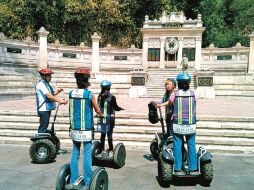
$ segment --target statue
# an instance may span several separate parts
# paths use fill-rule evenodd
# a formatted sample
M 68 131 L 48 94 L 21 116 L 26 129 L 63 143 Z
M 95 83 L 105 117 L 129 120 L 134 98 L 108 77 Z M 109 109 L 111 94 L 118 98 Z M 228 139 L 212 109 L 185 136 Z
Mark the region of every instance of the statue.
M 182 66 L 182 70 L 183 72 L 187 72 L 186 69 L 187 71 L 189 62 L 188 57 L 187 58 L 185 53 L 181 62 L 180 66 Z

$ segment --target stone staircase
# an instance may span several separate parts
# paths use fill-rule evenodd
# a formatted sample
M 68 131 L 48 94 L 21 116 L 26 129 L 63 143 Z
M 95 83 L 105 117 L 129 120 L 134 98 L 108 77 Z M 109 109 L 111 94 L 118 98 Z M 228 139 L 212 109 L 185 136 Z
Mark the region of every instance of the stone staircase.
M 216 97 L 216 98 L 231 99 L 241 99 L 245 100 L 247 99 L 254 100 L 254 78 L 252 75 L 236 73 L 230 74 L 221 73 L 220 75 L 216 74 L 214 77 L 214 86 Z
M 176 77 L 181 70 L 182 69 L 166 68 L 161 69 L 155 68 L 157 69 L 149 69 L 147 70 L 148 74 L 148 78 L 147 81 L 146 86 L 148 97 L 152 97 L 159 98 L 163 96 L 165 92 L 165 90 L 164 81 L 168 78 L 176 78 Z M 196 82 L 194 74 L 196 72 L 192 69 L 189 69 L 188 72 L 190 75 L 192 80 L 191 81 L 190 87 L 191 89 L 195 89 L 196 87 Z
M 28 63 L 12 62 L 8 62 L 0 63 L 0 99 L 18 99 L 30 96 L 34 96 L 35 95 L 34 88 L 36 83 L 38 79 L 38 75 L 36 75 L 37 66 L 35 61 L 31 61 Z
M 54 74 L 51 82 L 52 86 L 56 86 L 60 88 L 63 88 L 66 93 L 67 93 L 72 89 L 77 88 L 76 81 L 76 80 L 74 77 L 75 68 L 74 70 L 66 70 L 66 71 L 55 69 L 54 72 Z M 131 86 L 131 84 L 127 82 L 112 82 L 111 93 L 112 93 L 117 96 L 128 97 L 128 93 L 129 89 Z M 95 94 L 99 94 L 101 90 L 100 85 L 101 80 L 91 77 L 90 80 L 91 86 L 88 88 Z M 110 75 L 110 73 L 107 73 L 107 75 Z
M 210 150 L 213 153 L 217 152 L 226 153 L 233 153 L 237 154 L 246 153 L 254 153 L 254 118 L 244 118 L 212 116 L 207 117 L 205 116 L 200 116 L 197 123 L 198 127 L 197 136 L 197 146 L 203 146 Z M 149 151 L 150 143 L 154 137 L 156 132 L 160 132 L 161 128 L 159 124 L 152 125 L 148 122 L 146 114 L 126 113 L 118 113 L 116 120 L 116 125 L 113 136 L 114 140 L 114 143 L 123 142 L 127 149 L 144 150 Z M 27 111 L 27 112 L 12 110 L 14 111 L 0 111 L 0 144 L 17 144 L 30 145 L 31 141 L 29 140 L 37 131 L 39 119 L 36 114 L 36 112 Z M 67 111 L 59 110 L 55 126 L 57 134 L 61 141 L 62 148 L 70 147 L 72 143 L 68 134 L 69 120 Z M 97 132 L 94 137 L 99 140 L 99 135 Z

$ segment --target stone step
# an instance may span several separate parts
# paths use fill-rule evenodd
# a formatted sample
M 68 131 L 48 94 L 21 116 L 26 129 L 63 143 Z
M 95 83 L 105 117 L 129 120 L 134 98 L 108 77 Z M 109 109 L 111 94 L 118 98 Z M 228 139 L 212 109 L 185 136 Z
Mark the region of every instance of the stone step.
M 230 91 L 232 90 L 225 90 L 227 89 L 220 90 L 216 89 L 215 91 L 215 95 L 218 96 L 245 96 L 254 97 L 254 90 L 252 91 L 241 90 L 239 91 L 237 90 L 233 91 L 235 90 Z
M 230 146 L 212 145 L 207 145 L 196 143 L 197 150 L 199 146 L 204 147 L 213 154 L 216 153 L 221 153 L 226 154 L 224 153 L 235 154 L 253 154 L 254 152 L 253 147 L 245 146 Z M 115 145 L 120 142 L 124 144 L 126 149 L 129 150 L 144 150 L 150 153 L 150 142 L 138 142 L 124 141 L 120 141 L 114 140 L 113 144 Z M 0 135 L 0 143 L 3 144 L 15 144 L 31 146 L 31 142 L 29 138 L 25 137 L 18 137 L 20 138 L 14 137 L 1 137 Z M 61 139 L 61 148 L 63 149 L 72 147 L 72 143 L 71 139 Z
M 254 146 L 254 139 L 243 138 L 241 137 L 236 138 L 228 137 L 210 137 L 198 136 L 197 135 L 196 140 L 198 144 L 211 145 L 218 145 L 235 146 L 233 145 L 240 146 Z M 147 142 L 151 142 L 154 137 L 154 134 L 124 134 L 114 133 L 113 137 L 115 141 L 132 141 Z M 17 133 L 13 130 L 5 129 L 7 130 L 1 130 L 0 135 L 0 137 L 24 137 L 29 138 L 33 136 L 36 132 L 36 130 L 30 131 L 24 131 Z M 57 132 L 57 136 L 61 139 L 69 139 L 69 134 L 67 131 L 63 132 L 59 131 L 61 132 Z M 99 133 L 95 133 L 95 139 L 99 139 L 100 135 Z
M 245 130 L 229 129 L 227 130 L 223 129 L 217 130 L 219 129 L 213 130 L 215 129 L 202 128 L 198 124 L 197 136 L 202 136 L 223 137 L 235 137 L 250 138 L 254 138 L 254 131 L 252 130 Z M 159 127 L 134 126 L 128 125 L 130 126 L 116 125 L 114 131 L 114 133 L 119 134 L 146 134 L 150 135 L 150 134 L 154 135 L 157 132 L 161 132 L 161 128 Z M 35 130 L 36 131 L 38 127 L 38 123 L 22 123 L 4 122 L 0 122 L 0 126 L 1 132 L 11 130 L 16 134 L 23 133 L 23 131 L 31 131 Z M 55 130 L 58 132 L 68 132 L 69 128 L 69 124 L 60 124 L 56 123 L 55 126 Z

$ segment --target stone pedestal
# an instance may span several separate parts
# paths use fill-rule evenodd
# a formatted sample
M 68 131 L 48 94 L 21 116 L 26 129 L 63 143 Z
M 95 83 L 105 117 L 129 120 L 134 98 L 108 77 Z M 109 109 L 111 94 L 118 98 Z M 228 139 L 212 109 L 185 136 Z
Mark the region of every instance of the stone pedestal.
M 145 86 L 147 78 L 147 72 L 142 69 L 134 69 L 134 70 L 130 72 L 131 76 L 131 88 L 129 90 L 129 97 L 138 97 L 143 96 L 147 94 L 147 91 Z
M 214 71 L 204 70 L 200 70 L 196 72 L 196 79 L 197 87 L 196 92 L 199 98 L 208 99 L 214 99 L 215 97 L 215 91 L 213 85 L 213 79 Z
M 47 42 L 47 35 L 50 33 L 43 28 L 45 27 L 41 27 L 39 31 L 37 31 L 37 33 L 39 36 L 39 52 L 38 65 L 39 69 L 44 68 L 48 68 L 48 59 Z

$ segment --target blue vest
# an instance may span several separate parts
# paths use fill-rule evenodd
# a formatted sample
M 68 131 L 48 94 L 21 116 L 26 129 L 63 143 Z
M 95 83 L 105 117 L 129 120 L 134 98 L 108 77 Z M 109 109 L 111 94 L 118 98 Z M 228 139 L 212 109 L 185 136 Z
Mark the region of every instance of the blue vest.
M 50 100 L 45 96 L 47 95 L 44 95 L 40 89 L 36 89 L 36 97 L 37 109 L 38 111 L 40 107 L 45 103 L 47 111 L 48 110 L 54 110 L 56 107 L 56 103 L 54 101 Z M 50 84 L 44 80 L 40 80 L 40 82 L 41 82 L 45 85 L 48 90 L 50 94 L 54 96 L 54 91 Z M 39 95 L 43 97 L 44 101 L 40 106 L 39 104 L 39 99 L 38 97 Z M 37 94 L 38 93 L 40 94 Z
M 92 99 L 92 92 L 86 89 L 75 89 L 69 92 L 69 105 L 70 121 L 71 129 L 76 130 L 91 130 L 93 127 L 93 118 Z
M 112 98 L 112 94 L 108 94 L 107 100 L 106 98 L 103 105 L 101 105 L 101 98 L 100 96 L 98 101 L 100 109 L 100 110 L 104 116 L 105 117 L 100 119 L 100 123 L 103 125 L 110 126 L 111 120 L 115 118 L 110 116 L 113 115 L 114 117 L 115 113 L 113 110 L 113 113 L 109 113 L 111 112 L 110 107 L 110 103 Z
M 190 90 L 185 91 L 181 90 L 176 90 L 175 93 L 174 107 L 173 118 L 175 124 L 186 124 L 184 125 L 196 124 L 196 101 L 194 91 Z

